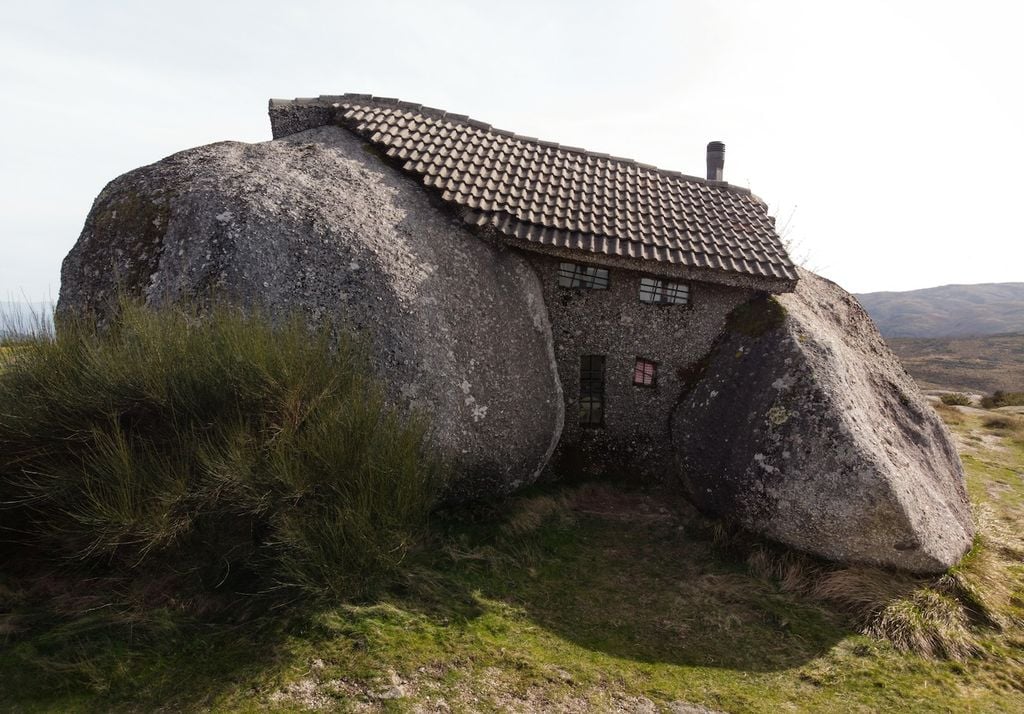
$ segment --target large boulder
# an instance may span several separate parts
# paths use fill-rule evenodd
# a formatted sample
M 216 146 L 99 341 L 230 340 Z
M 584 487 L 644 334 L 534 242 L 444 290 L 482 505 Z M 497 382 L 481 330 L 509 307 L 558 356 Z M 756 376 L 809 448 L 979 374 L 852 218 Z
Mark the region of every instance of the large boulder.
M 953 564 L 972 546 L 973 528 L 962 467 L 948 432 L 853 297 L 829 281 L 802 270 L 796 292 L 774 298 L 760 298 L 736 310 L 729 319 L 729 327 L 708 358 L 703 374 L 673 412 L 672 433 L 683 479 L 695 503 L 707 512 L 735 519 L 747 527 L 790 546 L 834 560 L 878 564 L 921 573 L 941 572 Z
M 368 335 L 374 367 L 394 403 L 427 412 L 432 418 L 432 438 L 437 448 L 454 460 L 460 477 L 449 494 L 456 499 L 504 493 L 535 480 L 559 441 L 564 409 L 549 325 L 538 278 L 521 256 L 469 234 L 458 219 L 443 212 L 425 191 L 342 128 L 324 126 L 263 144 L 220 143 L 184 151 L 113 180 L 96 199 L 80 238 L 63 265 L 58 314 L 90 311 L 102 320 L 118 292 L 142 298 L 149 305 L 210 299 L 210 295 L 243 305 L 259 305 L 275 314 L 301 312 L 311 323 L 340 318 Z

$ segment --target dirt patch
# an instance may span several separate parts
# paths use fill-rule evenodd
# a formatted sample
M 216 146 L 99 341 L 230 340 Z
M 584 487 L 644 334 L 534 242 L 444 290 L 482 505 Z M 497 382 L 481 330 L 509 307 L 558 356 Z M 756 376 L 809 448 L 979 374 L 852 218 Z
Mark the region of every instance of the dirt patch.
M 325 663 L 318 659 L 311 662 L 309 674 L 270 693 L 266 700 L 272 705 L 296 707 L 308 711 L 336 711 L 339 705 L 344 704 L 347 711 L 374 712 L 386 710 L 388 702 L 415 696 L 419 688 L 392 670 L 388 670 L 380 681 L 372 685 L 356 683 L 346 679 L 327 676 Z M 427 709 L 426 711 L 447 711 L 443 709 Z
M 628 520 L 658 520 L 669 521 L 677 517 L 662 503 L 657 501 L 651 496 L 644 493 L 624 492 L 609 485 L 596 483 L 582 486 L 569 497 L 568 505 L 572 511 L 581 514 Z
M 1010 451 L 1000 436 L 976 430 L 965 434 L 958 431 L 953 432 L 953 438 L 958 451 L 976 455 L 986 451 L 1006 452 Z

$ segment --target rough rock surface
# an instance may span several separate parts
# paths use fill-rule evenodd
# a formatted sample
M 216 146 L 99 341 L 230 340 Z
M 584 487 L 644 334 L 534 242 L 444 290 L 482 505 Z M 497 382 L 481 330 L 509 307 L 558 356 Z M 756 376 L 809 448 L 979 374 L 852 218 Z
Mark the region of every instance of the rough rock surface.
M 79 240 L 63 264 L 59 313 L 88 309 L 102 314 L 118 290 L 143 297 L 151 305 L 216 296 L 243 304 L 260 304 L 276 312 L 301 311 L 312 322 L 338 315 L 369 335 L 376 368 L 394 401 L 431 413 L 435 443 L 457 461 L 462 477 L 451 490 L 455 498 L 507 492 L 536 479 L 559 439 L 564 409 L 547 316 L 537 275 L 518 254 L 475 237 L 431 202 L 431 197 L 343 129 L 326 126 L 261 144 L 220 143 L 184 151 L 115 179 L 96 199 Z
M 672 420 L 673 441 L 679 457 L 682 476 L 697 505 L 707 512 L 735 518 L 747 527 L 780 542 L 833 560 L 874 563 L 922 573 L 939 572 L 954 564 L 972 544 L 973 530 L 962 468 L 948 432 L 879 335 L 872 322 L 853 297 L 829 281 L 802 270 L 796 293 L 749 303 L 732 314 L 728 330 L 709 357 L 703 376 L 676 408 Z

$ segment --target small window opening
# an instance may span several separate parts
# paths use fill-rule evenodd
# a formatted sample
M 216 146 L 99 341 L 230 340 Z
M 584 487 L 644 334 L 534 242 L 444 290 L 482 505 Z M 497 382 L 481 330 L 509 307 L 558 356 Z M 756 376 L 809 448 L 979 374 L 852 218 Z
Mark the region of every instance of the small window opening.
M 559 287 L 595 289 L 607 289 L 609 285 L 609 270 L 592 266 L 587 266 L 564 262 L 559 264 L 558 283 Z
M 655 386 L 657 364 L 652 361 L 637 357 L 635 364 L 633 380 L 634 385 L 651 387 Z
M 580 410 L 579 423 L 583 426 L 599 426 L 603 424 L 604 406 L 605 360 L 604 355 L 582 355 L 580 366 Z
M 689 304 L 689 285 L 685 283 L 670 282 L 658 279 L 641 277 L 639 293 L 640 301 L 645 303 L 665 305 L 672 304 Z

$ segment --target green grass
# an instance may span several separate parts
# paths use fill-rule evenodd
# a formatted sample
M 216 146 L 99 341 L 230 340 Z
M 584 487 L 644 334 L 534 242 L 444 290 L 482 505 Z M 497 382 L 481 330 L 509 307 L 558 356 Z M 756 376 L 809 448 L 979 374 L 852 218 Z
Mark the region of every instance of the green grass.
M 229 607 L 205 594 L 171 599 L 173 573 L 144 582 L 70 577 L 59 568 L 31 577 L 5 569 L 0 586 L 0 709 L 21 711 L 274 710 L 408 711 L 448 707 L 453 711 L 669 710 L 673 703 L 688 702 L 730 712 L 821 711 L 937 711 L 1016 712 L 1024 708 L 1024 420 L 1006 414 L 977 415 L 946 406 L 939 410 L 959 438 L 980 533 L 975 549 L 960 565 L 939 578 L 915 578 L 861 566 L 837 567 L 772 546 L 702 519 L 668 491 L 606 481 L 535 488 L 507 501 L 437 512 L 420 556 L 403 561 L 400 575 L 359 599 L 263 600 L 258 608 L 236 591 Z
M 335 605 L 264 618 L 246 625 L 182 623 L 135 646 L 124 643 L 83 672 L 73 663 L 74 680 L 54 669 L 55 654 L 40 651 L 41 633 L 15 642 L 0 658 L 0 673 L 18 672 L 19 697 L 0 701 L 10 706 L 30 703 L 47 710 L 211 707 L 215 710 L 246 710 L 262 705 L 298 709 L 304 704 L 402 711 L 443 700 L 462 711 L 605 709 L 687 701 L 731 711 L 773 711 L 788 707 L 803 711 L 1018 711 L 1022 703 L 1019 629 L 985 629 L 979 655 L 956 660 L 910 654 L 879 638 L 861 634 L 849 616 L 822 599 L 801 594 L 761 568 L 724 555 L 709 526 L 687 513 L 669 509 L 650 495 L 609 484 L 592 484 L 516 498 L 507 516 L 483 512 L 448 521 L 434 566 L 398 591 L 366 603 Z
M 75 571 L 80 577 L 113 582 L 123 576 L 125 589 L 163 580 L 165 593 L 296 590 L 350 596 L 368 591 L 399 572 L 405 558 L 418 544 L 442 485 L 443 468 L 424 448 L 424 424 L 390 410 L 368 374 L 365 357 L 355 343 L 329 325 L 311 332 L 296 318 L 273 327 L 266 319 L 222 308 L 199 317 L 183 309 L 152 311 L 125 303 L 116 322 L 99 331 L 83 322 L 63 324 L 59 339 L 46 334 L 24 340 L 15 351 L 4 354 L 0 382 L 0 554 L 17 565 Z

